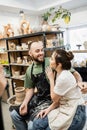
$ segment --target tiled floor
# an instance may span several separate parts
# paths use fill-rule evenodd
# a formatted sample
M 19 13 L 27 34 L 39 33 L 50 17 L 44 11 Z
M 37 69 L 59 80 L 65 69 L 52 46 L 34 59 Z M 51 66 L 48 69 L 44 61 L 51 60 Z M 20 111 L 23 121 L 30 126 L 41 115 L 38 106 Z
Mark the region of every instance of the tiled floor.
M 4 126 L 5 130 L 13 130 L 12 126 L 12 122 L 9 111 L 9 105 L 6 103 L 2 102 L 2 108 L 3 114 Z M 15 129 L 14 128 L 14 130 L 15 130 Z

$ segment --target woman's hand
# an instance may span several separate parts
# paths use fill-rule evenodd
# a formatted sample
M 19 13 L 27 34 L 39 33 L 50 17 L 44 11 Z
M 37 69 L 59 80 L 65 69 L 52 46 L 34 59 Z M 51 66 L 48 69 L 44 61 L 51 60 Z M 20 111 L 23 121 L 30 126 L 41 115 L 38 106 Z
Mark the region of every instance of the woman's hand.
M 46 74 L 48 78 L 50 81 L 53 80 L 54 80 L 54 75 L 53 70 L 49 67 L 47 67 L 45 73 L 46 71 Z
M 49 113 L 49 109 L 47 108 L 48 109 L 41 110 L 36 117 L 39 118 L 43 118 Z

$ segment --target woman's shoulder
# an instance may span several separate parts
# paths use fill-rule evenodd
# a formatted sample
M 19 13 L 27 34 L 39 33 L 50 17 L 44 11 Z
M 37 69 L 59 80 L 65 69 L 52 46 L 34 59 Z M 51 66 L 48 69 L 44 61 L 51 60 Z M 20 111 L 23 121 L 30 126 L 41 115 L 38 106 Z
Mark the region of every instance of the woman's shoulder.
M 67 80 L 65 79 L 69 80 L 74 78 L 73 77 L 72 73 L 68 70 L 63 70 L 60 76 L 63 80 Z

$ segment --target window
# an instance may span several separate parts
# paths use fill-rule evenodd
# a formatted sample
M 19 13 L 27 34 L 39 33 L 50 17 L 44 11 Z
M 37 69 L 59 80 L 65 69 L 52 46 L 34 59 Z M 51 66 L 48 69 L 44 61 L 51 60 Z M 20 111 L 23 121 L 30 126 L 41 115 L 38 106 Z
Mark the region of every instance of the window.
M 72 50 L 84 50 L 85 49 L 84 46 L 84 42 L 87 41 L 87 26 L 83 26 L 85 27 L 81 27 L 70 29 L 68 29 L 68 39 L 69 37 L 68 42 L 70 43 L 71 49 Z M 74 63 L 75 61 L 77 65 L 78 63 L 78 66 L 80 66 L 87 61 L 87 53 L 74 53 Z
M 78 45 L 81 45 L 80 49 L 84 49 L 84 45 L 83 44 L 86 40 L 87 42 L 87 25 L 86 27 L 82 27 L 71 29 L 69 31 L 69 38 L 70 42 L 71 50 L 75 50 L 80 48 L 79 47 Z

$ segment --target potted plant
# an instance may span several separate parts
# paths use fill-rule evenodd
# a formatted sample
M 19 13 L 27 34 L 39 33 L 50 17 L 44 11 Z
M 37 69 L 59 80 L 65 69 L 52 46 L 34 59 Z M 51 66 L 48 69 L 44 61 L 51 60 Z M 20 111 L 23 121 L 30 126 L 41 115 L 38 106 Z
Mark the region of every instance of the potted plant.
M 48 23 L 48 19 L 51 15 L 52 10 L 54 10 L 54 8 L 50 8 L 49 11 L 45 12 L 42 16 L 43 20 L 42 27 L 42 31 L 50 31 L 51 29 L 51 27 Z
M 47 23 L 48 19 L 51 15 L 51 14 L 54 9 L 55 8 L 50 8 L 49 10 L 42 15 L 43 21 L 43 23 Z

